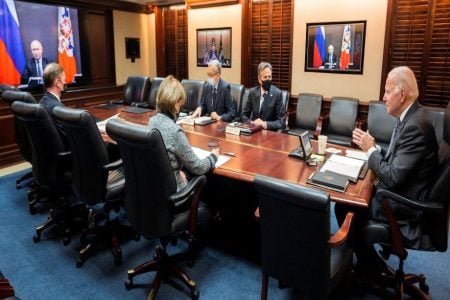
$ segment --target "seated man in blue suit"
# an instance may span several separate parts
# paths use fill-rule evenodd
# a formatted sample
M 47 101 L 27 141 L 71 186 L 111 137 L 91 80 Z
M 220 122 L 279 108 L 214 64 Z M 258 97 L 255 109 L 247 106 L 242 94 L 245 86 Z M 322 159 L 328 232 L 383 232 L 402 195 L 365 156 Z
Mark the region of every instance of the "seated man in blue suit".
M 416 79 L 412 70 L 405 66 L 393 68 L 388 75 L 385 86 L 385 91 L 383 99 L 386 103 L 387 112 L 397 118 L 388 150 L 384 153 L 377 149 L 374 138 L 368 133 L 356 128 L 353 132 L 353 142 L 366 152 L 368 157 L 368 165 L 378 178 L 375 189 L 382 188 L 414 200 L 425 200 L 438 168 L 438 145 L 433 126 L 428 120 L 426 113 L 417 100 L 419 93 Z M 423 243 L 430 242 L 421 240 L 420 225 L 422 213 L 408 207 L 389 200 L 389 204 L 397 219 L 399 227 L 404 239 L 411 245 L 420 245 L 426 247 Z M 354 249 L 358 257 L 357 271 L 364 273 L 370 273 L 377 270 L 380 264 L 375 263 L 380 260 L 373 248 L 365 249 L 357 244 Z M 384 223 L 388 222 L 380 202 L 373 198 L 370 203 L 369 210 L 359 212 L 357 225 L 364 226 L 368 219 Z M 339 219 L 343 219 L 343 207 L 336 204 L 336 214 Z M 358 236 L 354 240 L 359 241 Z
M 285 122 L 285 109 L 282 100 L 282 94 L 280 89 L 273 85 L 271 81 L 272 77 L 272 67 L 270 63 L 265 62 L 261 62 L 258 67 L 258 76 L 259 86 L 253 88 L 249 91 L 248 100 L 244 105 L 241 117 L 243 123 L 250 120 L 256 125 L 260 125 L 265 129 L 276 131 L 284 128 Z
M 228 122 L 232 121 L 236 115 L 236 110 L 231 95 L 229 82 L 228 83 L 221 78 L 221 63 L 217 60 L 213 60 L 208 63 L 207 75 L 208 80 L 204 87 L 200 105 L 193 113 L 191 117 L 197 117 L 203 115 L 207 115 L 216 120 L 222 120 Z
M 52 61 L 43 56 L 43 48 L 41 43 L 37 40 L 33 40 L 30 45 L 31 51 L 33 57 L 28 60 L 21 74 L 21 84 L 27 84 L 31 87 L 41 86 L 42 88 L 42 83 L 43 71 L 48 64 Z M 35 80 L 30 81 L 30 78 L 40 78 Z
M 43 78 L 46 91 L 39 103 L 46 108 L 46 109 L 51 117 L 54 107 L 64 105 L 60 98 L 62 94 L 66 89 L 66 81 L 65 83 L 66 76 L 64 70 L 62 66 L 56 63 L 51 63 L 45 68 Z

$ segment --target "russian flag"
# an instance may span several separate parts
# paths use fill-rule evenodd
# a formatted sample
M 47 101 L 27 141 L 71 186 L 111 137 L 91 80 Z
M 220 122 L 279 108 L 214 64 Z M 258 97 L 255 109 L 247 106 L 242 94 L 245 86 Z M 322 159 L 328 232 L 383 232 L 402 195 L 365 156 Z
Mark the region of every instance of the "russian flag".
M 324 26 L 317 26 L 316 29 L 314 45 L 313 66 L 314 68 L 318 68 L 323 65 L 322 64 L 325 58 L 326 53 L 325 34 L 325 30 Z
M 74 44 L 72 28 L 69 9 L 65 7 L 59 7 L 58 26 L 58 38 L 59 42 L 58 49 L 58 61 L 61 66 L 63 66 L 66 76 L 66 82 L 71 83 L 74 81 L 75 76 L 77 72 L 76 61 L 74 54 Z
M 4 83 L 14 85 L 20 84 L 20 75 L 25 66 L 26 62 L 19 26 L 17 14 L 13 0 L 0 0 L 0 83 Z

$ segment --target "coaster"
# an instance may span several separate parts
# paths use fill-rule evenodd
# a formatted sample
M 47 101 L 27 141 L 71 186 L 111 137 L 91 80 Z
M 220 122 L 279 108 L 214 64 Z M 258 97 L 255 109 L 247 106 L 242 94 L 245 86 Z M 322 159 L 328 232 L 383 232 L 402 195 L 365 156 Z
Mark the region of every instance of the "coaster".
M 213 148 L 218 146 L 218 143 L 216 142 L 208 142 L 208 147 L 213 147 Z

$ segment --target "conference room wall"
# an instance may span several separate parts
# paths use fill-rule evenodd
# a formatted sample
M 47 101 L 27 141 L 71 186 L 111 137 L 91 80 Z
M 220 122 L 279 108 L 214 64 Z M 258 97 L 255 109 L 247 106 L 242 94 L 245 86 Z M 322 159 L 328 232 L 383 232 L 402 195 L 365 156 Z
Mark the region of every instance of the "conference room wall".
M 197 51 L 197 43 L 196 39 L 197 29 L 212 28 L 231 27 L 232 31 L 231 68 L 222 68 L 222 75 L 225 80 L 231 83 L 241 83 L 241 43 L 242 21 L 242 4 L 237 4 L 235 5 L 231 5 L 207 8 L 188 9 L 188 70 L 190 79 L 205 79 L 207 67 L 197 67 L 196 59 Z
M 355 97 L 364 102 L 379 98 L 381 79 L 387 7 L 387 0 L 368 0 L 364 1 L 344 0 L 331 4 L 329 0 L 317 0 L 313 1 L 295 0 L 294 19 L 293 50 L 292 61 L 291 94 L 296 95 L 301 92 L 319 93 L 325 97 L 340 96 L 348 96 Z M 340 74 L 309 72 L 304 72 L 305 58 L 306 23 L 341 21 L 352 21 L 367 20 L 366 29 L 366 38 L 363 74 Z M 340 45 L 334 45 L 336 55 L 340 50 Z
M 155 14 L 143 14 L 126 12 L 115 10 L 113 12 L 114 42 L 116 79 L 116 84 L 121 85 L 125 84 L 128 76 L 135 75 L 149 76 L 152 78 L 156 76 L 155 22 Z M 136 58 L 134 64 L 130 59 L 126 59 L 125 50 L 125 37 L 140 38 L 140 58 Z

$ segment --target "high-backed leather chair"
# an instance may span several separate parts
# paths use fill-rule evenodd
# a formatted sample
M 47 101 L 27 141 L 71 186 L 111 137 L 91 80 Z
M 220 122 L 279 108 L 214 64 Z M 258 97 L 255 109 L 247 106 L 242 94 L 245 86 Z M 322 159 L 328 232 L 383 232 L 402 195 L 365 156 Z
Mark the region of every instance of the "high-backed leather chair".
M 156 102 L 157 94 L 159 87 L 161 83 L 164 79 L 163 77 L 154 77 L 151 83 L 150 91 L 148 97 L 149 108 L 154 109 L 156 108 Z
M 429 118 L 429 121 L 433 124 L 435 131 L 436 136 L 438 143 L 441 143 L 443 139 L 443 131 L 445 115 L 445 108 L 440 107 L 424 106 L 426 112 Z
M 203 87 L 205 83 L 205 81 L 201 80 L 193 80 L 183 79 L 181 82 L 186 94 L 186 101 L 184 105 L 181 109 L 184 112 L 188 113 L 192 112 L 200 105 L 201 99 L 203 92 Z
M 323 96 L 318 94 L 304 93 L 299 93 L 298 98 L 295 119 L 293 126 L 289 128 L 288 133 L 294 135 L 300 135 L 304 132 L 308 130 L 310 138 L 315 138 L 319 133 L 321 129 L 321 123 L 320 119 L 322 106 Z
M 375 139 L 376 144 L 380 146 L 386 153 L 388 150 L 393 128 L 395 127 L 396 118 L 387 113 L 385 102 L 383 101 L 374 100 L 369 102 L 368 106 L 367 129 L 370 133 Z
M 348 147 L 352 147 L 352 133 L 355 127 L 357 127 L 358 106 L 359 100 L 354 98 L 344 97 L 332 97 L 330 103 L 330 110 L 328 116 L 323 119 L 321 134 L 328 136 L 327 143 L 330 143 Z
M 20 154 L 27 162 L 32 163 L 32 154 L 30 142 L 24 126 L 23 122 L 14 115 L 14 132 L 15 140 L 19 148 Z M 17 89 L 13 88 L 4 90 L 2 94 L 2 99 L 11 106 L 13 102 L 18 101 L 29 103 L 37 103 L 34 97 L 28 92 L 21 91 Z M 31 182 L 30 188 L 28 191 L 29 209 L 31 214 L 34 214 L 36 211 L 35 204 L 38 203 L 41 198 L 40 191 L 38 187 Z M 33 178 L 32 172 L 28 172 L 16 180 L 16 187 L 17 189 L 21 188 L 21 182 Z
M 70 241 L 70 232 L 69 223 L 63 210 L 58 208 L 62 208 L 67 200 L 68 195 L 70 195 L 69 180 L 69 172 L 70 162 L 69 153 L 65 152 L 64 145 L 54 123 L 45 108 L 41 105 L 16 101 L 11 104 L 11 109 L 16 117 L 22 122 L 29 138 L 32 152 L 32 170 L 35 183 L 41 188 L 46 191 L 46 195 L 51 202 L 55 204 L 57 208 L 52 210 L 49 218 L 44 224 L 36 228 L 35 243 L 40 240 L 42 232 L 49 227 L 54 224 L 61 221 L 66 228 L 64 239 L 64 244 L 67 245 Z
M 119 101 L 113 101 L 113 103 L 120 104 L 131 105 L 143 107 L 148 107 L 149 105 L 148 101 L 148 97 L 151 81 L 148 76 L 129 76 L 125 85 L 123 99 Z
M 233 102 L 235 106 L 236 111 L 238 117 L 240 114 L 240 109 L 245 89 L 244 85 L 240 84 L 238 84 L 230 83 L 231 94 Z
M 253 182 L 258 196 L 259 206 L 261 241 L 261 254 L 263 278 L 262 282 L 261 299 L 267 299 L 268 284 L 269 276 L 277 279 L 281 282 L 299 290 L 307 296 L 317 299 L 327 299 L 333 289 L 344 279 L 349 279 L 353 253 L 348 241 L 353 214 L 349 212 L 337 235 L 330 236 L 330 199 L 328 193 L 258 174 Z
M 174 275 L 179 279 L 189 288 L 192 298 L 197 298 L 199 293 L 193 280 L 188 277 L 175 263 L 183 259 L 188 259 L 191 264 L 196 249 L 195 244 L 195 234 L 198 221 L 208 216 L 207 208 L 199 199 L 199 194 L 202 187 L 206 182 L 206 176 L 194 176 L 183 190 L 177 192 L 176 182 L 164 142 L 159 131 L 155 129 L 151 130 L 147 127 L 135 125 L 119 119 L 109 120 L 106 126 L 107 134 L 117 142 L 123 160 L 125 176 L 127 184 L 125 200 L 125 209 L 129 221 L 138 232 L 147 239 L 159 238 L 162 245 L 155 250 L 154 259 L 128 271 L 127 289 L 131 289 L 133 285 L 133 278 L 137 275 L 152 271 L 156 271 L 148 299 L 153 299 L 162 280 L 166 280 L 169 275 Z M 169 256 L 166 250 L 168 243 L 175 238 L 187 234 L 190 252 Z
M 236 109 L 238 109 L 237 113 L 237 117 L 240 119 L 242 112 L 243 109 L 248 100 L 248 97 L 250 89 L 249 88 L 245 88 L 241 103 L 239 107 Z
M 72 175 L 71 186 L 76 198 L 87 206 L 89 210 L 89 222 L 88 227 L 84 229 L 80 239 L 82 245 L 76 267 L 81 267 L 94 249 L 99 244 L 112 245 L 115 265 L 122 264 L 122 254 L 120 244 L 121 238 L 136 235 L 128 228 L 120 225 L 117 219 L 110 220 L 110 211 L 114 208 L 117 212 L 121 206 L 125 181 L 123 173 L 121 160 L 111 162 L 104 142 L 97 127 L 95 120 L 88 111 L 61 106 L 54 109 L 53 114 L 55 119 L 67 134 L 72 154 Z M 104 226 L 97 225 L 97 221 L 101 215 L 107 219 Z M 97 211 L 98 204 L 101 208 Z
M 407 249 L 445 252 L 448 247 L 448 243 L 450 188 L 450 105 L 448 105 L 445 114 L 443 129 L 443 138 L 440 144 L 439 155 L 439 169 L 435 176 L 435 181 L 431 187 L 427 198 L 420 201 L 413 199 L 408 199 L 392 192 L 380 189 L 376 194 L 376 201 L 381 201 L 384 210 L 389 224 L 372 221 L 363 229 L 361 235 L 366 246 L 369 247 L 373 244 L 380 244 L 384 246 L 381 253 L 386 260 L 390 253 L 398 257 L 399 265 L 396 271 L 386 265 L 383 273 L 380 277 L 375 279 L 375 283 L 394 288 L 396 293 L 396 299 L 402 299 L 404 292 L 411 295 L 414 299 L 430 299 L 428 294 L 429 288 L 425 281 L 425 275 L 405 274 L 403 270 L 403 266 L 408 254 Z M 387 199 L 406 206 L 413 210 L 422 211 L 422 217 L 420 221 L 415 220 L 408 224 L 404 230 L 416 230 L 421 233 L 420 241 L 412 243 L 403 237 L 398 225 L 396 216 Z

